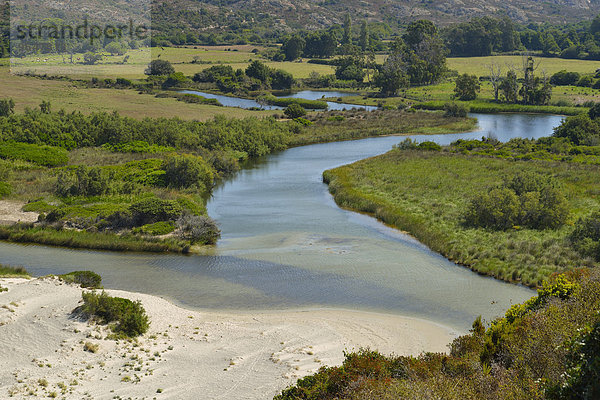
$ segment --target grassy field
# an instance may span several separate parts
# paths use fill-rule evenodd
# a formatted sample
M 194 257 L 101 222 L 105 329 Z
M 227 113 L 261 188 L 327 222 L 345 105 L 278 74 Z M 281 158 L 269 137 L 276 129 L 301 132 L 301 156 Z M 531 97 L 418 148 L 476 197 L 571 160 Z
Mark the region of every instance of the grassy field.
M 407 231 L 435 251 L 478 272 L 512 282 L 521 282 L 527 285 L 538 286 L 552 273 L 593 263 L 588 259 L 584 260 L 565 240 L 577 218 L 600 206 L 597 188 L 600 187 L 600 167 L 561 162 L 527 161 L 511 161 L 486 157 L 397 149 L 383 155 L 325 172 L 324 176 L 336 201 L 340 206 L 371 214 L 394 227 Z M 501 183 L 505 176 L 512 176 L 522 170 L 553 175 L 565 189 L 571 213 L 569 223 L 557 230 L 512 229 L 505 231 L 493 231 L 481 228 L 469 228 L 462 225 L 462 216 L 471 199 L 478 193 Z
M 23 77 L 10 74 L 7 66 L 0 66 L 0 79 L 1 97 L 14 99 L 17 112 L 21 112 L 27 107 L 36 109 L 43 100 L 51 102 L 53 110 L 64 109 L 69 112 L 78 111 L 85 113 L 100 111 L 110 112 L 118 110 L 120 114 L 136 118 L 153 117 L 176 117 L 187 120 L 208 120 L 219 114 L 239 118 L 251 116 L 268 116 L 281 112 L 273 111 L 253 111 L 236 108 L 223 107 L 201 104 L 191 104 L 179 101 L 174 98 L 159 98 L 149 94 L 140 94 L 133 90 L 85 88 L 79 87 L 68 81 L 50 80 L 28 77 Z
M 490 56 L 488 57 L 447 58 L 447 64 L 449 69 L 459 71 L 459 73 L 464 73 L 473 74 L 479 76 L 489 76 L 488 66 L 493 63 L 497 64 L 506 72 L 510 66 L 518 70 L 522 68 L 523 56 Z M 600 67 L 600 61 L 578 60 L 572 60 L 556 58 L 534 57 L 539 62 L 538 73 L 544 72 L 549 76 L 561 70 L 565 70 L 585 74 L 594 74 Z

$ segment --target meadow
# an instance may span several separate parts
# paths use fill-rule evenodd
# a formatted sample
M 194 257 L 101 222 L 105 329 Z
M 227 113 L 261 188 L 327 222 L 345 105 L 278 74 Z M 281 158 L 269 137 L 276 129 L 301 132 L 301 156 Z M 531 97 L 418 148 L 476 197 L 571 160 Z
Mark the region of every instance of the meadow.
M 567 239 L 579 217 L 588 215 L 590 211 L 600 207 L 597 190 L 600 185 L 600 166 L 577 163 L 532 160 L 524 161 L 500 159 L 468 154 L 449 154 L 445 152 L 395 149 L 383 155 L 324 172 L 324 180 L 329 183 L 331 192 L 339 206 L 371 214 L 393 227 L 408 232 L 433 250 L 456 262 L 477 272 L 511 282 L 537 287 L 553 273 L 587 265 L 595 265 L 594 260 L 583 257 L 571 247 Z M 521 170 L 554 177 L 566 193 L 570 215 L 567 224 L 558 229 L 537 230 L 518 227 L 501 231 L 467 226 L 464 222 L 464 215 L 471 201 L 478 193 L 502 185 L 504 178 L 516 175 Z

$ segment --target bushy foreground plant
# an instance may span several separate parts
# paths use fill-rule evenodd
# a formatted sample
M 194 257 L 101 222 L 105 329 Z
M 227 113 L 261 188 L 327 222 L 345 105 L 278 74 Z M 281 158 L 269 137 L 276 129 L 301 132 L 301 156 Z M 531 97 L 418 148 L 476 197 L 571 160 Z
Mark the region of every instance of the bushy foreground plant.
M 140 301 L 134 302 L 128 299 L 108 296 L 104 291 L 99 294 L 95 292 L 86 293 L 82 293 L 83 303 L 77 310 L 90 318 L 97 319 L 100 323 L 107 324 L 115 323 L 112 327 L 114 332 L 119 336 L 132 337 L 140 336 L 147 332 L 149 325 L 149 320 L 145 310 Z
M 405 400 L 440 399 L 457 400 L 540 399 L 556 400 L 563 399 L 597 399 L 600 387 L 600 291 L 600 276 L 597 272 L 590 275 L 583 271 L 575 271 L 566 275 L 558 275 L 549 280 L 535 297 L 521 305 L 515 305 L 502 317 L 494 321 L 487 330 L 480 318 L 476 319 L 469 334 L 461 336 L 452 342 L 449 354 L 425 353 L 417 357 L 384 356 L 375 352 L 362 350 L 348 354 L 342 366 L 329 368 L 323 367 L 315 374 L 299 380 L 294 386 L 283 391 L 275 400 L 358 400 L 401 399 Z

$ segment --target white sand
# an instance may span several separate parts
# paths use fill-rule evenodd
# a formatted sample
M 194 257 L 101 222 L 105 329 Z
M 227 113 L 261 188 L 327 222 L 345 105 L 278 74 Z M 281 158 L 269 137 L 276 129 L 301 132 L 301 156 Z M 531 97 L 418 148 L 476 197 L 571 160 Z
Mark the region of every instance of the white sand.
M 20 222 L 36 222 L 38 218 L 38 213 L 32 212 L 26 212 L 22 211 L 22 207 L 26 204 L 25 203 L 5 200 L 0 200 L 0 225 L 9 225 Z
M 0 400 L 12 395 L 16 398 L 47 397 L 54 391 L 58 398 L 79 399 L 145 398 L 170 399 L 269 399 L 301 377 L 314 372 L 324 365 L 339 365 L 343 360 L 343 351 L 366 346 L 390 354 L 417 354 L 423 351 L 443 352 L 456 334 L 449 329 L 426 321 L 389 315 L 339 310 L 318 310 L 270 312 L 242 314 L 188 311 L 155 296 L 110 290 L 108 294 L 142 301 L 151 319 L 150 331 L 136 342 L 105 340 L 108 329 L 70 318 L 71 312 L 81 300 L 81 288 L 59 282 L 56 278 L 33 279 L 0 279 L 0 286 L 10 289 L 0 294 Z M 84 351 L 86 341 L 100 346 L 97 354 Z

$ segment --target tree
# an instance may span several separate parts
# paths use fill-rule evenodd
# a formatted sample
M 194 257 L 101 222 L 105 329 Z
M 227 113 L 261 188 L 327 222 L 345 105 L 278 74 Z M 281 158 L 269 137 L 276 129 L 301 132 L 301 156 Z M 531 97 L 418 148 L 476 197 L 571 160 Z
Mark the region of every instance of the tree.
M 364 53 L 369 47 L 369 35 L 368 26 L 367 22 L 363 20 L 361 24 L 361 27 L 359 41 L 359 46 Z
M 103 58 L 101 54 L 94 53 L 92 52 L 88 52 L 84 54 L 84 59 L 83 63 L 87 65 L 94 65 Z
M 478 78 L 474 75 L 470 75 L 466 74 L 460 75 L 456 78 L 456 85 L 454 91 L 454 97 L 463 100 L 467 101 L 476 99 L 477 94 L 480 90 L 480 86 Z
M 358 57 L 352 56 L 348 56 L 341 59 L 340 60 L 339 64 L 336 68 L 335 74 L 337 79 L 344 80 L 353 80 L 359 83 L 363 82 L 365 75 L 363 68 L 362 61 Z
M 288 118 L 293 119 L 299 118 L 305 115 L 306 115 L 306 111 L 302 106 L 297 103 L 291 103 L 284 111 L 284 113 Z
M 0 117 L 7 117 L 13 114 L 14 112 L 14 108 L 15 104 L 13 98 L 8 98 L 10 99 L 0 99 Z
M 108 52 L 112 55 L 122 55 L 126 52 L 125 51 L 122 45 L 118 42 L 113 41 L 106 46 L 105 49 Z
M 146 75 L 155 76 L 167 76 L 172 74 L 176 71 L 169 61 L 157 59 L 158 60 L 152 60 L 145 72 Z
M 272 88 L 278 90 L 286 90 L 291 89 L 295 81 L 292 74 L 283 70 L 279 69 L 274 71 L 271 75 L 271 80 L 272 78 L 271 84 Z
M 287 61 L 293 61 L 301 57 L 306 44 L 305 40 L 299 36 L 296 35 L 286 40 L 282 47 L 283 52 Z
M 48 101 L 41 101 L 43 102 L 39 105 L 41 113 L 46 114 L 50 114 L 51 112 L 51 103 Z
M 352 42 L 352 21 L 351 17 L 349 13 L 347 13 L 344 18 L 343 28 L 344 30 L 342 41 L 342 44 L 351 44 Z
M 535 71 L 538 66 L 532 56 L 528 57 L 524 57 L 523 62 L 524 80 L 521 88 L 519 92 L 523 100 L 523 104 L 534 105 L 543 105 L 548 104 L 552 95 L 552 87 L 548 80 L 545 76 L 541 78 L 535 76 Z
M 517 77 L 516 73 L 512 70 L 507 72 L 507 76 L 502 80 L 500 84 L 499 89 L 501 91 L 505 101 L 509 103 L 518 103 L 518 92 L 519 90 Z
M 271 72 L 268 66 L 260 61 L 255 60 L 248 66 L 245 72 L 248 77 L 254 78 L 258 80 L 264 84 L 268 84 Z
M 380 87 L 382 95 L 388 97 L 396 95 L 401 88 L 409 87 L 410 79 L 406 73 L 406 66 L 403 57 L 403 49 L 398 46 L 388 57 L 379 71 L 375 76 L 375 86 Z
M 502 80 L 502 70 L 499 64 L 493 62 L 487 66 L 489 73 L 489 79 L 494 92 L 494 96 L 496 103 L 499 99 L 499 93 L 500 87 Z

